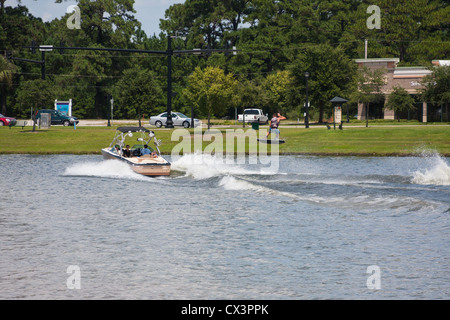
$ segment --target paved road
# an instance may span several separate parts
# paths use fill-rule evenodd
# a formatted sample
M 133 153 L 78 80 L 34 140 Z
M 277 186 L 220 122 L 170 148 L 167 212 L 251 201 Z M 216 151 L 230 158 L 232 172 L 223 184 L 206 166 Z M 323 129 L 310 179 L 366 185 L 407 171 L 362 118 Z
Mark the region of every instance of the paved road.
M 91 119 L 89 120 L 81 120 L 77 126 L 107 126 L 108 122 L 107 120 L 95 120 Z M 423 124 L 403 124 L 399 125 L 375 124 L 370 124 L 369 122 L 369 127 L 412 127 L 423 126 Z M 137 120 L 113 120 L 110 125 L 124 125 L 137 126 L 140 122 Z M 301 123 L 297 124 L 293 124 L 289 124 L 281 125 L 280 128 L 305 128 L 304 124 Z M 214 125 L 211 127 L 218 128 L 242 128 L 242 124 L 235 125 Z M 357 125 L 355 124 L 349 125 L 345 123 L 343 125 L 344 129 L 355 128 L 360 128 L 365 127 L 365 124 Z M 146 127 L 151 127 L 156 128 L 155 126 L 151 126 L 148 124 L 148 120 L 143 120 L 140 124 Z M 310 125 L 310 129 L 320 128 L 322 129 L 326 127 L 325 125 Z M 27 126 L 32 126 L 33 124 L 32 120 L 27 120 Z M 448 124 L 434 124 L 431 126 L 448 126 Z M 207 121 L 202 121 L 202 127 L 207 127 Z M 260 125 L 260 128 L 268 128 L 268 125 Z M 251 128 L 251 125 L 246 125 L 246 128 Z M 333 130 L 333 124 L 330 124 L 331 129 Z M 336 130 L 338 127 L 336 124 Z

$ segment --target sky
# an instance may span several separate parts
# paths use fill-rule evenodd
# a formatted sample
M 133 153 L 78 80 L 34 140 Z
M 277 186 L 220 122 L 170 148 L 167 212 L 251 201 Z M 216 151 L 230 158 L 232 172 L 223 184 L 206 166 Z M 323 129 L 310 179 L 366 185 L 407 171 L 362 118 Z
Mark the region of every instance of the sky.
M 148 36 L 152 36 L 154 33 L 157 37 L 160 32 L 159 25 L 160 19 L 164 19 L 164 13 L 172 4 L 179 3 L 184 3 L 184 0 L 135 0 L 134 7 L 136 11 L 135 16 L 142 24 L 142 28 Z M 68 7 L 77 3 L 75 0 L 68 0 L 61 3 L 55 3 L 55 0 L 22 0 L 21 4 L 27 7 L 29 11 L 33 16 L 42 18 L 44 22 L 50 21 L 56 18 L 59 18 L 65 15 Z M 7 0 L 4 6 L 9 6 L 16 7 L 18 3 L 17 0 Z

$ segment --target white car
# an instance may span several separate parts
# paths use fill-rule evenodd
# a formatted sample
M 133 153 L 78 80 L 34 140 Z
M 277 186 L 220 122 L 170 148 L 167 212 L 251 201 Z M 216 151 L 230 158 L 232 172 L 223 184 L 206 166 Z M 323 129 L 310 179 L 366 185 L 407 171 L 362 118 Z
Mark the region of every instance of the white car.
M 173 124 L 175 126 L 182 126 L 185 128 L 189 128 L 191 125 L 191 118 L 190 118 L 183 114 L 179 112 L 171 112 Z M 150 125 L 154 125 L 159 128 L 166 125 L 167 117 L 167 111 L 156 116 L 152 116 L 149 121 Z M 200 125 L 201 121 L 197 119 L 194 119 L 194 127 L 196 127 Z

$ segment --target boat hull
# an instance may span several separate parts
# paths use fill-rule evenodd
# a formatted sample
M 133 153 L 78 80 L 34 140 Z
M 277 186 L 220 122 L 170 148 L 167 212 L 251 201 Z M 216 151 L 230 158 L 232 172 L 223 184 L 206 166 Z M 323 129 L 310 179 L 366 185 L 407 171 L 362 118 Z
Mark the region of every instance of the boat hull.
M 112 159 L 121 161 L 129 164 L 133 171 L 139 174 L 147 176 L 166 176 L 170 175 L 171 168 L 171 164 L 161 157 L 154 159 L 142 157 L 138 158 L 139 157 L 127 158 L 123 157 L 113 152 L 109 148 L 101 149 L 104 160 Z

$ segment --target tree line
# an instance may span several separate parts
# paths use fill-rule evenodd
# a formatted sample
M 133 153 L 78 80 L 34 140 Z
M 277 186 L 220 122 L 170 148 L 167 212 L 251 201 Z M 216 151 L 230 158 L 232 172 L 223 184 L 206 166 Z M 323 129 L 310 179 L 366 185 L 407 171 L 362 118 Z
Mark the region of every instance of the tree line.
M 279 111 L 294 119 L 303 117 L 306 85 L 305 72 L 310 74 L 308 81 L 311 116 L 317 121 L 322 121 L 330 115 L 331 107 L 329 100 L 336 96 L 347 98 L 354 102 L 363 97 L 357 95 L 360 77 L 353 59 L 365 57 L 365 39 L 369 43 L 368 57 L 399 57 L 401 66 L 419 65 L 431 67 L 431 60 L 448 59 L 450 44 L 448 16 L 450 10 L 446 0 L 376 0 L 379 10 L 379 28 L 370 28 L 367 22 L 371 15 L 367 9 L 374 1 L 356 0 L 189 0 L 169 7 L 160 22 L 161 34 L 147 35 L 141 28 L 141 24 L 135 17 L 134 0 L 78 1 L 80 16 L 80 28 L 69 28 L 68 21 L 74 15 L 70 13 L 46 23 L 30 14 L 27 8 L 19 0 L 16 7 L 5 7 L 5 0 L 0 0 L 0 52 L 11 52 L 12 56 L 32 60 L 41 60 L 41 52 L 28 49 L 32 43 L 62 47 L 121 48 L 160 51 L 167 51 L 168 37 L 172 37 L 173 50 L 206 49 L 200 54 L 174 54 L 172 61 L 172 77 L 173 85 L 172 110 L 189 114 L 193 105 L 197 117 L 234 117 L 235 108 L 258 107 L 269 113 Z M 107 118 L 110 112 L 109 95 L 114 98 L 114 118 L 134 119 L 154 115 L 167 110 L 167 55 L 152 53 L 120 52 L 78 50 L 54 50 L 45 54 L 45 80 L 41 80 L 41 64 L 0 58 L 1 113 L 21 118 L 29 118 L 31 109 L 53 108 L 54 99 L 63 100 L 73 99 L 73 114 L 81 118 Z M 430 88 L 428 98 L 448 104 L 448 92 L 441 88 L 434 96 Z M 213 50 L 237 48 L 237 55 Z

